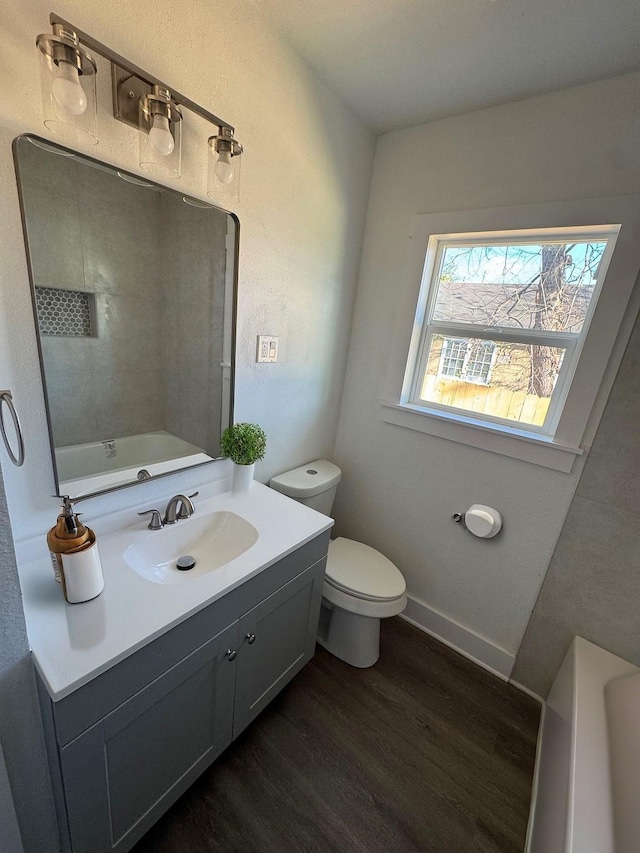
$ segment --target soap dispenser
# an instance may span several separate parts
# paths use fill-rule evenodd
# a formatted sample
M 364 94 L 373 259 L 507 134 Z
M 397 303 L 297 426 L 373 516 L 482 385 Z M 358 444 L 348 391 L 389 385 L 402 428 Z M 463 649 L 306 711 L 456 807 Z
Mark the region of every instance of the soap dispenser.
M 51 556 L 56 581 L 61 583 L 66 600 L 71 603 L 78 603 L 90 600 L 100 594 L 105 586 L 94 532 L 80 521 L 78 514 L 74 513 L 73 502 L 69 496 L 64 496 L 62 507 L 55 526 L 47 533 L 47 542 Z
M 51 556 L 55 578 L 58 583 L 63 581 L 62 564 L 62 553 L 82 545 L 89 541 L 89 531 L 80 521 L 78 516 L 73 512 L 73 502 L 69 496 L 63 496 L 63 501 L 56 525 L 50 529 L 47 535 L 47 542 Z

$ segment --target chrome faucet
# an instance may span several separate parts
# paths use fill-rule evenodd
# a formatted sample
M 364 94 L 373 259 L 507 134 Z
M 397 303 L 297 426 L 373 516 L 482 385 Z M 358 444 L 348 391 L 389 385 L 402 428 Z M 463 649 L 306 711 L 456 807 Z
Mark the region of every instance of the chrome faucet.
M 178 520 L 188 518 L 195 512 L 195 508 L 191 500 L 200 493 L 196 492 L 188 497 L 182 494 L 176 495 L 170 499 L 167 505 L 163 521 L 164 524 L 175 524 Z
M 191 500 L 200 493 L 196 492 L 188 497 L 182 494 L 179 494 L 171 498 L 166 507 L 164 518 L 163 519 L 158 509 L 152 509 L 138 513 L 139 516 L 152 515 L 148 528 L 152 530 L 160 530 L 166 524 L 175 524 L 178 520 L 188 518 L 195 512 L 195 508 Z

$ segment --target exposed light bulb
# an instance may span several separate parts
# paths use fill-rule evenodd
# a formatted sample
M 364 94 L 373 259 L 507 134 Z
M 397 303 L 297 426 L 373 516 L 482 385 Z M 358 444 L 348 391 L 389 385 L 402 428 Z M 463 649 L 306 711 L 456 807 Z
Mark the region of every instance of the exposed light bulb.
M 88 102 L 86 95 L 80 83 L 78 69 L 70 63 L 65 61 L 60 61 L 57 74 L 52 83 L 52 93 L 54 98 L 65 110 L 74 115 L 81 115 L 86 111 Z
M 228 184 L 232 182 L 235 174 L 234 166 L 231 161 L 231 153 L 228 151 L 221 151 L 215 164 L 214 169 L 215 174 L 218 181 L 223 184 Z
M 175 146 L 174 139 L 169 127 L 169 121 L 168 117 L 156 113 L 153 118 L 152 126 L 149 132 L 149 142 L 158 153 L 163 156 L 169 156 L 173 151 Z

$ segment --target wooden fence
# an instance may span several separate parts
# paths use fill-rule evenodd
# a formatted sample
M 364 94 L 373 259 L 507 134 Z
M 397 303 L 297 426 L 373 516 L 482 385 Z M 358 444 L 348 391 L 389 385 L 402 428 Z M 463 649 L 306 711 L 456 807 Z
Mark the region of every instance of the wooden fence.
M 551 398 L 543 398 L 525 392 L 513 391 L 504 388 L 478 385 L 451 378 L 426 375 L 422 390 L 422 399 L 470 411 L 482 413 L 531 425 L 543 425 Z

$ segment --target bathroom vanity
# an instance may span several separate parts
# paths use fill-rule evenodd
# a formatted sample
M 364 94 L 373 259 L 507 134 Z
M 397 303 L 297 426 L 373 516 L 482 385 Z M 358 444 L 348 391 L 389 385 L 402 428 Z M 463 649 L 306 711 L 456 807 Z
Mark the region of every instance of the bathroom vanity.
M 298 504 L 255 482 L 245 496 L 226 493 L 201 496 L 195 516 L 172 526 L 183 539 L 195 530 L 194 551 L 201 547 L 202 535 L 194 525 L 224 514 L 239 517 L 256 530 L 257 538 L 242 554 L 212 570 L 154 582 L 135 571 L 123 556 L 128 549 L 154 547 L 164 534 L 170 551 L 173 530 L 149 531 L 133 509 L 92 524 L 97 530 L 105 577 L 105 593 L 82 606 L 65 604 L 45 556 L 22 564 L 21 574 L 28 628 L 34 659 L 64 850 L 80 853 L 129 850 L 165 811 L 255 717 L 314 654 L 331 519 Z

